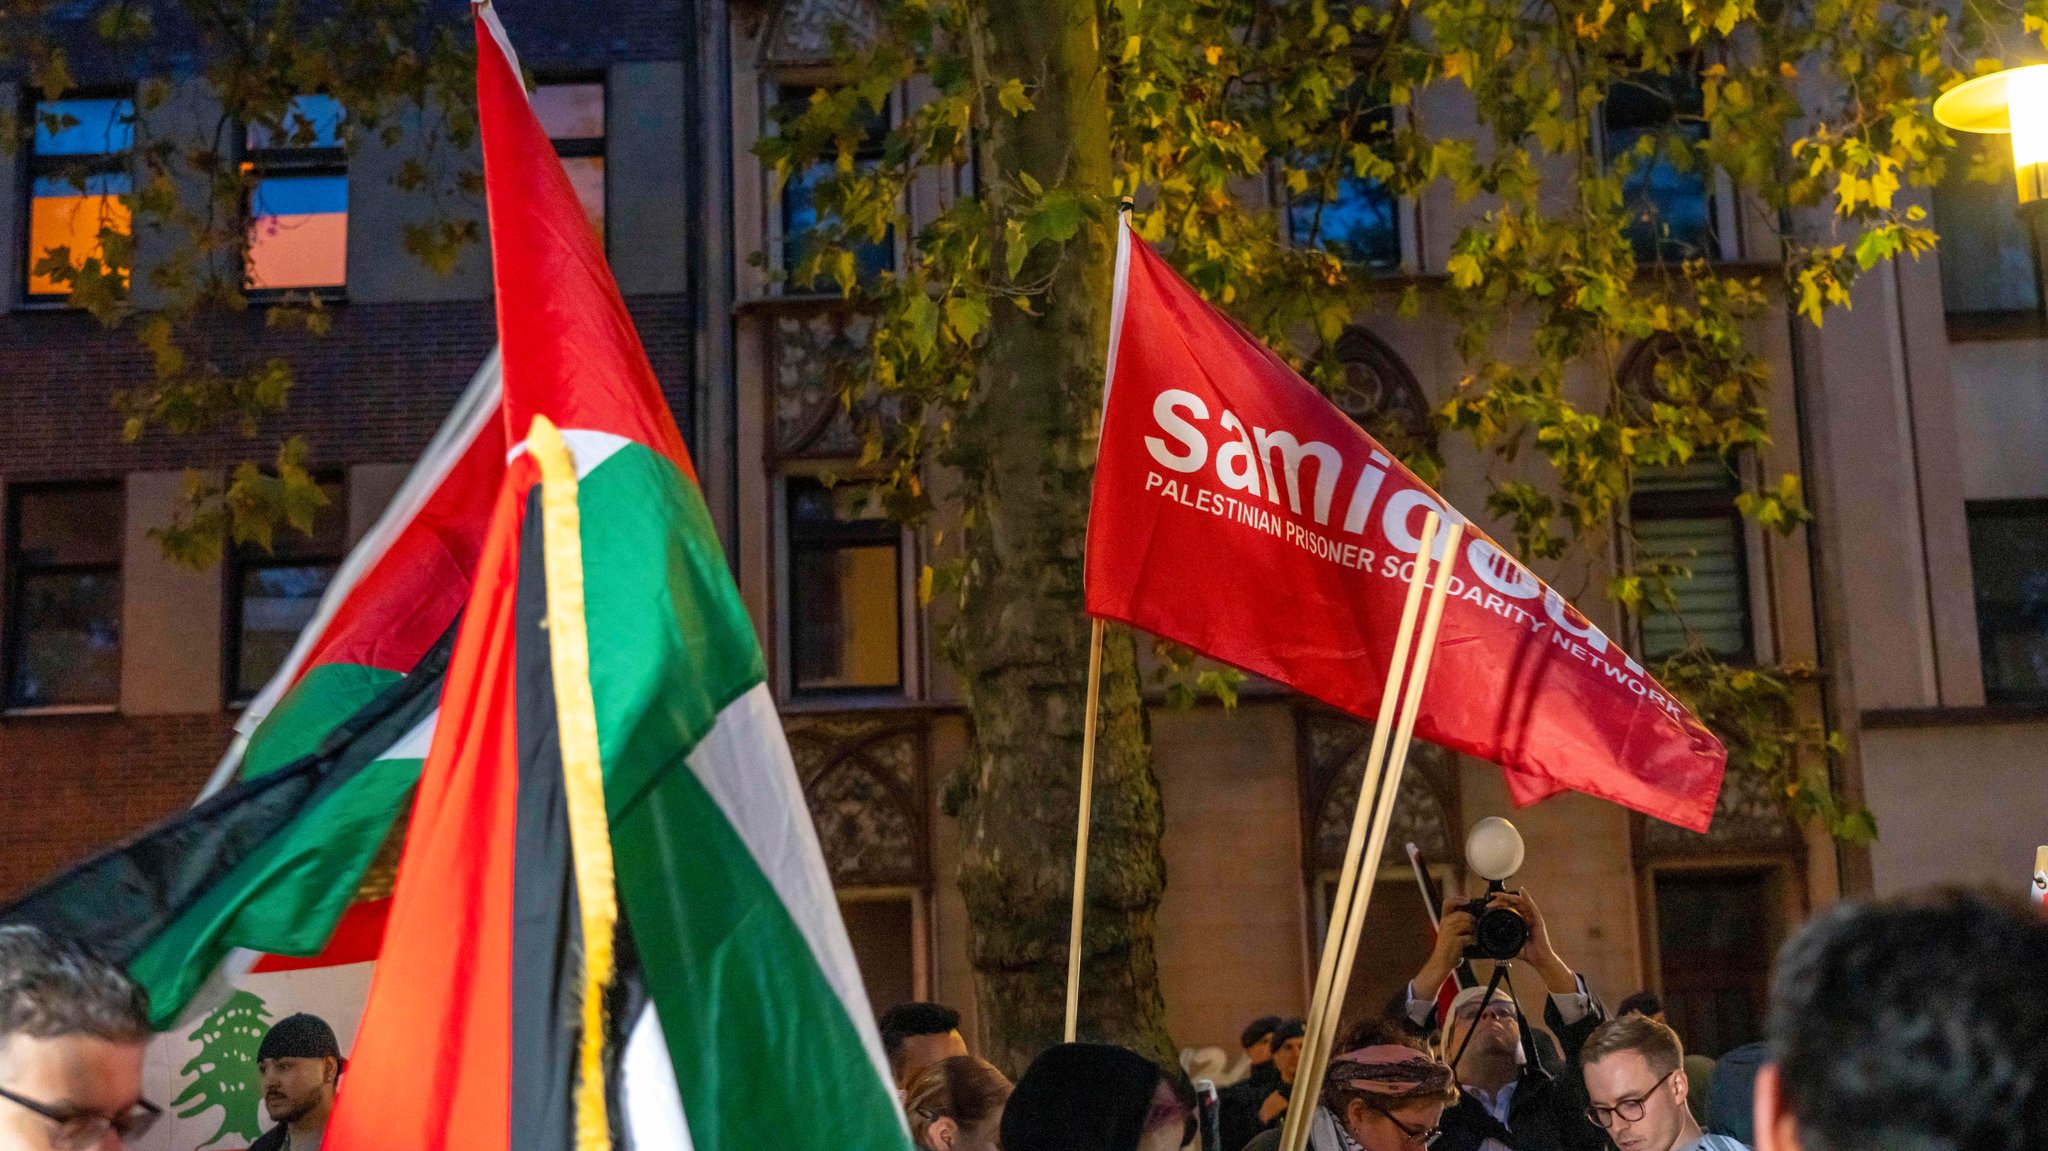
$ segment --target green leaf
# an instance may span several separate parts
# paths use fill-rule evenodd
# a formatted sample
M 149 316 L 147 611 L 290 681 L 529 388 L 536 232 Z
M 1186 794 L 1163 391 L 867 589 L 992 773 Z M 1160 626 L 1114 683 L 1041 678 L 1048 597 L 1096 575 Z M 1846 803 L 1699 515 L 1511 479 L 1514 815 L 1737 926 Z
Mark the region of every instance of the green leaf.
M 961 343 L 971 344 L 990 319 L 990 310 L 985 300 L 971 297 L 954 296 L 947 299 L 945 306 L 946 322 Z
M 998 103 L 1003 110 L 1013 117 L 1020 116 L 1024 113 L 1033 110 L 1034 104 L 1026 93 L 1023 80 L 1012 76 L 1003 85 L 998 93 Z

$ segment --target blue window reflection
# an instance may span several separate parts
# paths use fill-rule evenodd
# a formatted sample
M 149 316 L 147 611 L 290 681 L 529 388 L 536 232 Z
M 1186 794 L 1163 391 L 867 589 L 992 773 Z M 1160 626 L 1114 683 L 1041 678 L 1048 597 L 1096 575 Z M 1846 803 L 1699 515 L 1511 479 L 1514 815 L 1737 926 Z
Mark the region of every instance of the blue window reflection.
M 1703 109 L 1703 95 L 1696 75 L 1641 77 L 1614 85 L 1603 108 L 1605 154 L 1609 164 L 1623 173 L 1623 203 L 1628 215 L 1626 233 L 1640 261 L 1657 262 L 1720 256 L 1709 175 L 1702 165 L 1690 161 L 1706 134 L 1706 125 L 1698 119 Z

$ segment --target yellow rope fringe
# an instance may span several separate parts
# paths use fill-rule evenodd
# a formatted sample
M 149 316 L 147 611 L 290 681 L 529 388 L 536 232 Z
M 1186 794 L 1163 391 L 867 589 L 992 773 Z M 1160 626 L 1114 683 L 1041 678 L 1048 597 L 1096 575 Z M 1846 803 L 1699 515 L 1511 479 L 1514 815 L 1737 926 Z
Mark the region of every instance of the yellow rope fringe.
M 608 1151 L 611 1145 L 605 1093 L 604 1054 L 604 992 L 614 973 L 614 933 L 618 912 L 589 661 L 577 479 L 572 457 L 562 434 L 545 416 L 535 416 L 526 444 L 541 472 L 548 629 L 561 753 L 584 948 L 584 978 L 579 1069 L 575 1091 L 575 1151 Z

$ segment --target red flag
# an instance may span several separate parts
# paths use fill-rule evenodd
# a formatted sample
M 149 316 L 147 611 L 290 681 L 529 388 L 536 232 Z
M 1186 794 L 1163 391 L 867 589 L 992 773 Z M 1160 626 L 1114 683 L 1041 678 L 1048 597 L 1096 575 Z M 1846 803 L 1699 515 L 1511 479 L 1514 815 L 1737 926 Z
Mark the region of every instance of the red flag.
M 1086 598 L 1089 613 L 1126 622 L 1274 680 L 1369 720 L 1377 711 L 1424 514 L 1463 518 L 1267 348 L 1210 306 L 1125 226 L 1120 237 L 1107 398 L 1088 530 Z M 1453 577 L 1416 731 L 1431 742 L 1501 764 L 1518 805 L 1572 788 L 1704 833 L 1710 821 L 1727 754 L 1716 738 L 1627 654 L 1482 532 L 1469 526 Z

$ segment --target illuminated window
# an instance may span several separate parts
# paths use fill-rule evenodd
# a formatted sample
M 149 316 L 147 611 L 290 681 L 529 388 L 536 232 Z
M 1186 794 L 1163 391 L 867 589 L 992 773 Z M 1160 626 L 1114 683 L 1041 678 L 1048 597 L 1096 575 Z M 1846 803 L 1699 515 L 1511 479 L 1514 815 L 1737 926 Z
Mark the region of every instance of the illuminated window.
M 11 494 L 8 522 L 7 707 L 17 709 L 107 706 L 118 702 L 120 685 L 121 557 L 123 542 L 123 496 L 118 483 L 55 487 L 24 487 Z
M 122 198 L 133 190 L 125 155 L 133 144 L 134 112 L 132 101 L 124 98 L 78 98 L 35 102 L 29 161 L 31 193 L 28 217 L 26 292 L 31 299 L 61 299 L 73 290 L 69 279 L 57 274 L 56 264 L 68 264 L 73 271 L 102 256 L 104 235 L 129 235 L 131 211 Z
M 605 234 L 606 187 L 605 175 L 606 129 L 605 86 L 599 82 L 542 84 L 532 93 L 532 105 L 539 121 L 554 145 L 591 225 L 602 241 Z
M 792 685 L 797 692 L 892 689 L 902 684 L 900 529 L 882 516 L 856 484 L 828 488 L 813 478 L 789 477 L 787 483 L 788 588 L 787 613 Z
M 1290 201 L 1287 214 L 1291 239 L 1295 245 L 1320 247 L 1348 263 L 1376 271 L 1396 271 L 1402 261 L 1397 196 L 1378 179 L 1358 173 L 1348 154 L 1319 158 L 1300 166 L 1309 172 L 1310 189 Z M 1379 99 L 1352 115 L 1351 142 L 1383 149 L 1392 134 L 1392 109 Z M 1326 173 L 1327 165 L 1336 165 L 1338 171 Z
M 1628 214 L 1627 235 L 1641 261 L 1656 262 L 1719 257 L 1711 176 L 1697 159 L 1696 150 L 1706 137 L 1703 90 L 1696 73 L 1674 75 L 1644 75 L 1621 81 L 1610 89 L 1601 111 L 1604 153 L 1609 165 L 1622 173 L 1624 207 Z
M 228 686 L 231 700 L 245 701 L 258 693 L 283 663 L 304 627 L 311 621 L 346 552 L 346 506 L 340 482 L 322 482 L 321 487 L 329 501 L 318 513 L 311 536 L 281 525 L 275 531 L 271 551 L 249 544 L 231 552 L 228 568 Z
M 1695 642 L 1724 661 L 1747 662 L 1753 653 L 1748 594 L 1743 520 L 1734 505 L 1735 483 L 1729 469 L 1718 461 L 1698 461 L 1684 466 L 1646 470 L 1639 475 L 1629 510 L 1637 564 L 1660 561 L 1678 566 L 1686 572 L 1669 580 L 1675 604 L 1645 602 L 1640 613 L 1640 659 L 1653 660 L 1673 655 Z
M 331 96 L 295 96 L 279 123 L 248 126 L 244 167 L 250 174 L 250 231 L 245 282 L 251 290 L 302 290 L 345 286 L 348 212 L 348 178 L 341 132 L 345 112 Z
M 835 161 L 829 157 L 790 175 L 780 195 L 780 229 L 782 266 L 789 279 L 786 286 L 789 291 L 837 291 L 828 275 L 810 283 L 797 280 L 796 271 L 816 251 L 815 231 L 833 218 L 818 207 L 819 187 L 837 171 Z M 856 170 L 872 170 L 880 166 L 890 123 L 889 105 L 886 101 L 882 109 L 865 116 L 863 136 L 851 157 Z M 893 228 L 881 240 L 859 243 L 852 248 L 858 281 L 870 283 L 882 272 L 895 266 Z M 808 103 L 814 89 L 802 86 L 782 86 L 777 90 L 783 118 L 796 114 Z

